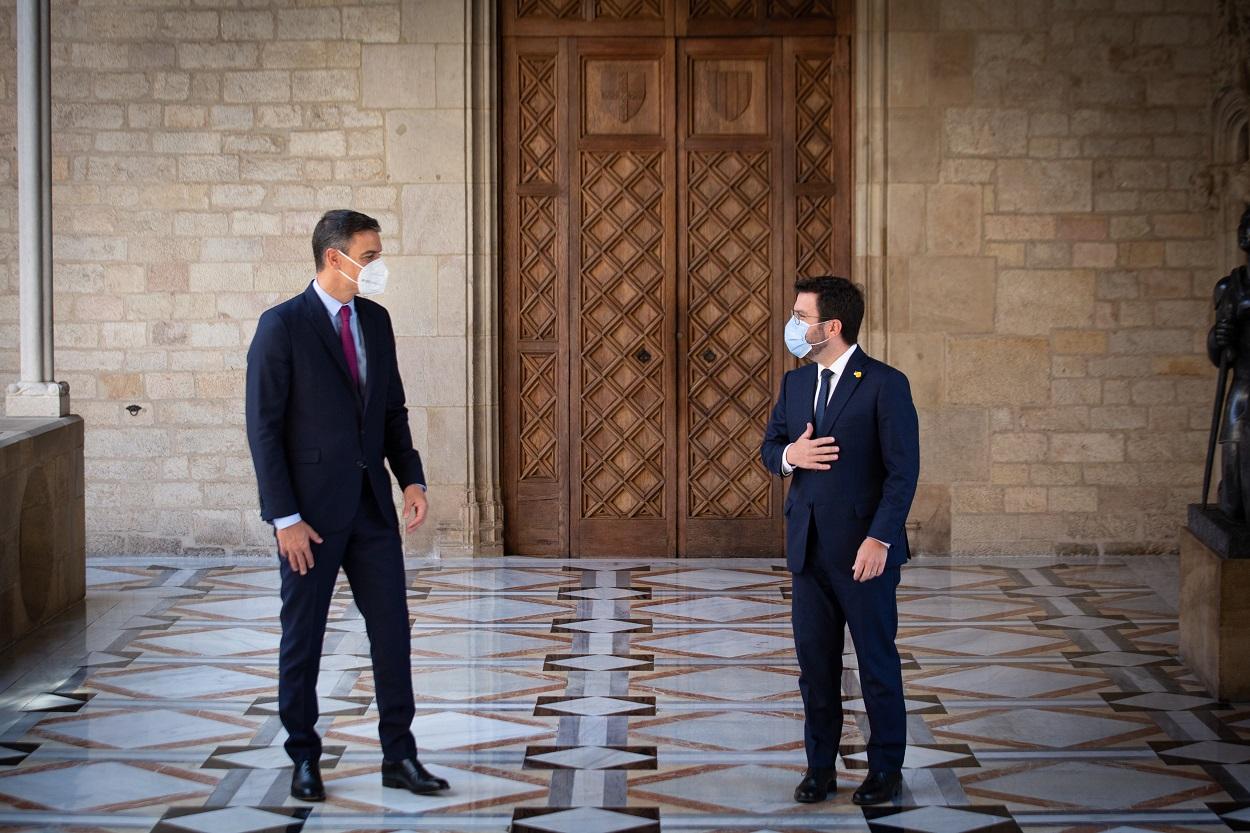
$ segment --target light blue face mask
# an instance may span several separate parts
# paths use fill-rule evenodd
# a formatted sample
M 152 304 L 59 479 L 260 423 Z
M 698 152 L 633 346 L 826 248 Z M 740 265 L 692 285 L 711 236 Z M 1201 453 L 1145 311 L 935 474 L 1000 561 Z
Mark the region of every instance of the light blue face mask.
M 807 333 L 810 328 L 827 322 L 817 322 L 813 324 L 807 324 L 796 317 L 791 316 L 785 327 L 784 340 L 787 347 L 794 356 L 800 359 L 805 358 L 811 351 L 813 347 L 825 343 L 829 338 L 824 339 L 815 343 L 808 342 L 806 338 Z

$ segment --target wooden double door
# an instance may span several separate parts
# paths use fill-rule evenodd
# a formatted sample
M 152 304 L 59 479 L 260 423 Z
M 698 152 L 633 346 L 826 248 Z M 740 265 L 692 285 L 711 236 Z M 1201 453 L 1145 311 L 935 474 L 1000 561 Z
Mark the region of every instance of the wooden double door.
M 759 463 L 758 446 L 784 371 L 793 365 L 780 338 L 796 276 L 850 272 L 849 52 L 846 38 L 787 36 L 732 38 L 528 36 L 504 38 L 502 384 L 506 548 L 509 553 L 538 555 L 649 556 L 779 555 L 783 547 L 783 484 Z

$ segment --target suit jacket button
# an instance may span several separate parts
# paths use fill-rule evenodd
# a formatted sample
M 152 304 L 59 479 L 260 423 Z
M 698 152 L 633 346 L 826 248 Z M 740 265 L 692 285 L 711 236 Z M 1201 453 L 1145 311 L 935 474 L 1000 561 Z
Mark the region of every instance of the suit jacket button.
M 367 469 L 367 464 L 362 460 L 357 460 L 356 463 L 359 469 Z

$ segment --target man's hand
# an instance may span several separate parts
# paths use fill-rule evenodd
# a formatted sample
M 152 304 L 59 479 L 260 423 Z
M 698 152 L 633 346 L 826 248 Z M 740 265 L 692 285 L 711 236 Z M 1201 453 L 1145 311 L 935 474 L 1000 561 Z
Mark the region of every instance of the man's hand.
M 857 581 L 864 582 L 881 575 L 884 569 L 888 552 L 888 548 L 881 542 L 873 538 L 866 538 L 859 548 L 853 567 L 853 578 Z
M 420 527 L 426 519 L 428 512 L 428 504 L 425 492 L 420 485 L 412 484 L 404 489 L 403 496 L 403 517 L 406 521 L 411 510 L 413 518 L 406 525 L 406 531 L 411 532 Z
M 319 544 L 323 542 L 321 537 L 305 522 L 301 520 L 293 525 L 276 531 L 280 554 L 287 559 L 292 570 L 298 572 L 302 576 L 313 568 L 314 562 L 311 547 L 312 542 Z
M 832 462 L 838 459 L 839 446 L 834 445 L 835 440 L 831 437 L 811 438 L 814 431 L 813 425 L 809 422 L 803 434 L 791 444 L 786 452 L 786 460 L 791 467 L 815 470 L 828 470 Z

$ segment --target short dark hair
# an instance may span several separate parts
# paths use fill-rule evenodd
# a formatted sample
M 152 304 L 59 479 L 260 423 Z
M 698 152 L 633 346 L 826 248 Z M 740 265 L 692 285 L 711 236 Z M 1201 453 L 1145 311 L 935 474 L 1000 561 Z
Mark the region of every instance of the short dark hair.
M 795 283 L 795 292 L 800 293 L 815 293 L 818 297 L 818 308 L 821 321 L 839 320 L 842 325 L 842 338 L 848 345 L 857 343 L 860 328 L 864 317 L 865 303 L 863 294 L 858 286 L 846 278 L 831 276 L 800 278 Z
M 324 267 L 324 254 L 327 248 L 334 248 L 342 251 L 348 246 L 352 236 L 361 231 L 381 232 L 381 227 L 377 220 L 360 212 L 345 209 L 328 211 L 320 219 L 313 230 L 312 245 L 316 269 L 319 273 Z

